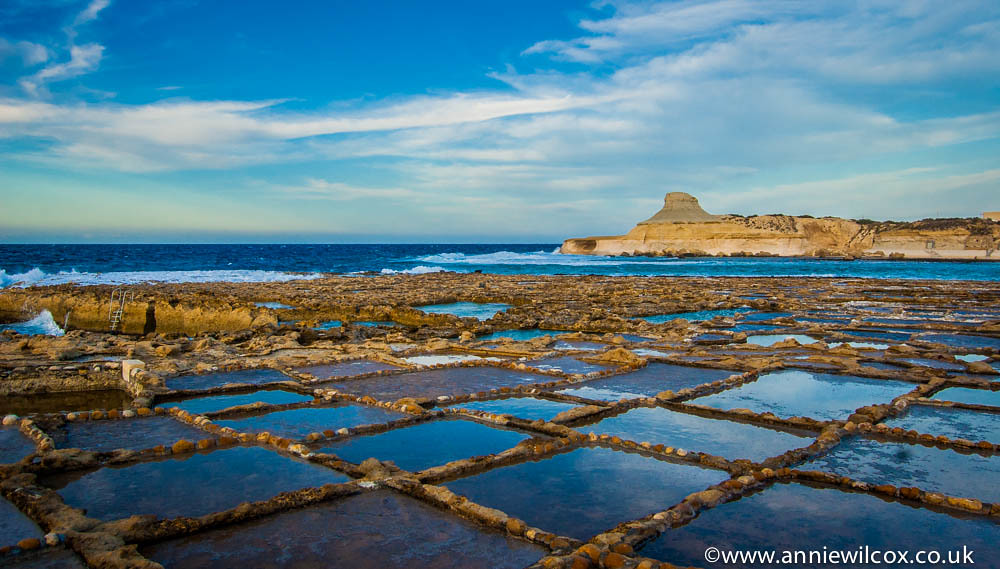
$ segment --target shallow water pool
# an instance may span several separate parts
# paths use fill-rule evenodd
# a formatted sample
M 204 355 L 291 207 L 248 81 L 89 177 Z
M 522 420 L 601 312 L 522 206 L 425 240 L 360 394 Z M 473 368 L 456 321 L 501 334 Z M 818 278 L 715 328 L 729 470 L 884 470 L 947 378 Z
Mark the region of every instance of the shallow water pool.
M 585 540 L 620 523 L 663 510 L 676 503 L 692 492 L 698 491 L 728 478 L 724 472 L 706 469 L 697 466 L 666 462 L 636 454 L 601 448 L 583 447 L 551 458 L 495 469 L 473 476 L 446 483 L 447 488 L 482 505 L 497 508 L 526 521 L 529 525 L 558 534 Z
M 654 362 L 633 372 L 588 381 L 559 389 L 557 393 L 573 395 L 590 399 L 609 401 L 647 397 L 651 397 L 665 390 L 676 390 L 692 387 L 728 377 L 736 372 L 717 369 L 659 363 Z
M 300 439 L 311 433 L 370 424 L 384 423 L 409 416 L 405 414 L 376 407 L 371 407 L 350 403 L 340 403 L 335 405 L 320 407 L 308 407 L 272 412 L 264 414 L 230 419 L 220 419 L 213 421 L 221 427 L 229 427 L 241 432 L 249 432 L 253 433 L 268 432 L 276 436 Z
M 170 408 L 177 407 L 192 414 L 203 414 L 218 411 L 236 406 L 263 403 L 273 405 L 279 405 L 312 401 L 313 397 L 294 392 L 279 390 L 262 390 L 256 392 L 239 394 L 211 396 L 194 398 L 177 401 L 167 401 L 157 404 L 158 407 Z
M 67 422 L 59 428 L 48 431 L 57 448 L 78 448 L 89 451 L 106 452 L 118 449 L 141 450 L 152 448 L 158 445 L 168 446 L 180 439 L 196 440 L 214 438 L 211 434 L 190 425 L 166 416 L 141 417 L 140 418 L 90 421 Z
M 501 387 L 548 381 L 547 377 L 532 373 L 489 366 L 471 366 L 425 370 L 396 375 L 327 383 L 326 387 L 332 387 L 344 392 L 359 395 L 369 395 L 380 401 L 392 401 L 406 397 L 428 397 L 432 398 L 448 395 L 459 395 L 479 392 Z
M 923 434 L 942 435 L 952 438 L 961 438 L 976 441 L 985 440 L 1000 444 L 1000 414 L 956 408 L 947 408 L 917 405 L 913 405 L 901 416 L 888 419 L 884 423 L 891 427 L 899 427 L 905 430 L 915 430 Z
M 133 400 L 132 396 L 121 390 L 99 390 L 95 391 L 55 393 L 44 393 L 20 395 L 7 395 L 0 397 L 0 415 L 12 414 L 23 415 L 38 413 L 51 413 L 98 410 L 121 409 L 130 406 Z
M 508 414 L 522 419 L 531 420 L 543 419 L 550 420 L 562 412 L 574 408 L 577 404 L 532 397 L 511 397 L 511 398 L 488 400 L 480 400 L 454 405 L 454 407 L 478 410 L 496 414 Z
M 242 502 L 265 500 L 281 492 L 347 481 L 347 476 L 323 467 L 288 457 L 260 447 L 235 447 L 211 452 L 185 455 L 120 467 L 111 466 L 88 472 L 72 472 L 44 478 L 42 483 L 56 489 L 67 504 L 87 510 L 89 516 L 104 520 L 111 520 L 138 514 L 154 514 L 162 518 L 199 516 L 232 508 Z
M 335 566 L 363 569 L 379 569 L 387 567 L 417 567 L 429 569 L 460 567 L 474 569 L 520 569 L 535 562 L 547 552 L 542 547 L 481 528 L 471 522 L 390 490 L 378 490 L 237 525 L 229 526 L 144 547 L 139 552 L 167 568 L 208 567 L 215 569 L 243 569 L 257 567 L 280 567 L 290 569 L 315 569 Z
M 216 387 L 231 383 L 242 383 L 256 385 L 291 380 L 291 378 L 277 370 L 269 368 L 257 368 L 244 370 L 220 372 L 205 374 L 179 376 L 166 379 L 166 386 L 171 389 L 180 390 L 195 390 Z
M 995 561 L 1000 533 L 1000 525 L 985 516 L 957 517 L 895 502 L 888 502 L 872 495 L 794 484 L 777 484 L 758 493 L 705 511 L 688 524 L 669 530 L 639 550 L 639 554 L 679 565 L 703 566 L 705 552 L 710 546 L 725 551 L 761 551 L 832 550 L 855 551 L 866 546 L 873 550 L 911 550 L 911 558 L 919 550 L 935 549 L 943 552 L 964 546 L 977 551 L 976 561 L 991 564 Z M 784 566 L 809 567 L 825 566 L 792 563 Z M 716 562 L 713 567 L 735 567 Z M 865 566 L 860 563 L 844 566 Z
M 939 492 L 954 496 L 977 498 L 989 502 L 1000 501 L 1000 487 L 995 483 L 1000 477 L 1000 456 L 985 456 L 973 453 L 964 454 L 951 450 L 899 442 L 884 442 L 868 438 L 853 437 L 844 441 L 827 454 L 800 466 L 800 470 L 819 470 L 831 472 L 874 484 L 890 484 L 900 487 L 917 487 L 923 490 Z
M 531 436 L 521 432 L 492 427 L 470 420 L 453 419 L 433 421 L 371 435 L 354 437 L 323 446 L 318 452 L 332 453 L 347 461 L 359 463 L 371 457 L 384 461 L 393 461 L 401 468 L 414 472 L 435 466 L 439 466 L 455 460 L 496 453 L 513 447 Z
M 819 420 L 844 420 L 860 407 L 873 404 L 888 403 L 894 398 L 913 389 L 911 385 L 900 381 L 868 379 L 854 376 L 827 374 L 795 370 L 785 370 L 761 375 L 758 380 L 726 391 L 694 399 L 690 402 L 722 409 L 747 408 L 759 413 L 771 412 L 781 417 L 804 416 Z
M 994 391 L 987 389 L 979 389 L 959 387 L 949 387 L 935 394 L 932 399 L 956 402 L 961 403 L 1000 407 L 1000 391 Z M 996 418 L 1000 421 L 1000 415 Z
M 815 433 L 781 431 L 723 419 L 714 419 L 655 407 L 651 408 L 637 408 L 616 416 L 606 418 L 591 424 L 576 426 L 577 430 L 611 435 L 638 442 L 645 442 L 718 455 L 730 460 L 747 459 L 758 462 L 796 448 L 807 446 L 813 442 Z
M 365 359 L 360 359 L 331 364 L 319 365 L 297 368 L 294 370 L 301 373 L 308 373 L 320 379 L 327 379 L 333 377 L 347 377 L 382 371 L 389 371 L 401 369 L 401 367 L 377 361 Z
M 488 320 L 498 313 L 507 310 L 513 306 L 501 303 L 485 303 L 459 302 L 457 303 L 433 305 L 416 306 L 413 307 L 426 313 L 449 314 L 460 317 L 468 317 L 475 318 L 479 320 Z

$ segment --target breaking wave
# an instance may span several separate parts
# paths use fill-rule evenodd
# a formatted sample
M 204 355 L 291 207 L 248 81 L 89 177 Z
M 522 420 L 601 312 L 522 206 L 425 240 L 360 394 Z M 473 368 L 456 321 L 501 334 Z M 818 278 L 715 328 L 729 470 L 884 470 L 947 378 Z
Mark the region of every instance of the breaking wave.
M 445 268 L 437 266 L 428 266 L 420 265 L 410 269 L 400 270 L 396 270 L 385 268 L 381 269 L 380 274 L 386 275 L 401 274 L 411 274 L 409 275 L 435 273 L 447 271 Z
M 49 310 L 44 310 L 29 321 L 0 325 L 0 330 L 12 330 L 21 334 L 34 335 L 40 335 L 61 336 L 65 334 L 64 330 L 58 326 Z
M 293 273 L 278 271 L 252 270 L 209 270 L 101 272 L 93 273 L 72 271 L 60 271 L 56 273 L 46 273 L 36 268 L 23 273 L 8 274 L 0 268 L 0 288 L 54 285 L 65 284 L 88 285 L 109 284 L 120 285 L 157 282 L 164 283 L 242 282 L 283 282 L 287 281 L 320 278 L 321 273 Z

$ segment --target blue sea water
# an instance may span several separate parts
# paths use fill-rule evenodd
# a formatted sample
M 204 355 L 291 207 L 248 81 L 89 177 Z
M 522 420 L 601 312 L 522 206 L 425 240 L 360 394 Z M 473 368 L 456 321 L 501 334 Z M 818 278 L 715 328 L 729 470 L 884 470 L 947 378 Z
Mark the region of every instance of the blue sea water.
M 469 272 L 478 271 L 503 274 L 573 274 L 697 276 L 797 276 L 971 280 L 1000 281 L 1000 263 L 925 261 L 843 261 L 789 258 L 661 258 L 558 255 L 556 244 L 434 244 L 186 245 L 87 245 L 0 245 L 0 287 L 22 284 L 97 283 L 247 281 L 276 281 L 310 277 L 323 273 L 415 274 L 444 271 Z

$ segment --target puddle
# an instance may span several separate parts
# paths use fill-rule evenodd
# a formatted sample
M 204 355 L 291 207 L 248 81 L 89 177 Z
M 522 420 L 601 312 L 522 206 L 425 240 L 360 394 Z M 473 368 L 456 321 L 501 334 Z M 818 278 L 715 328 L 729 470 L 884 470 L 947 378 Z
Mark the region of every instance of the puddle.
M 615 336 L 620 337 L 628 342 L 635 343 L 640 343 L 647 342 L 653 340 L 653 338 L 631 334 L 615 334 Z
M 347 476 L 323 467 L 287 457 L 260 447 L 235 447 L 202 454 L 194 454 L 120 467 L 111 466 L 84 473 L 72 472 L 45 478 L 42 483 L 55 488 L 69 505 L 86 509 L 90 517 L 109 520 L 140 514 L 155 514 L 161 518 L 194 517 L 235 507 L 242 502 L 258 501 L 270 498 L 281 492 L 347 481 Z
M 1000 350 L 1000 338 L 995 338 L 982 336 L 955 334 L 921 334 L 914 339 L 930 342 L 940 343 L 948 346 L 969 349 L 992 348 L 990 349 Z
M 877 339 L 899 341 L 901 342 L 910 339 L 911 334 L 907 332 L 895 332 L 891 331 L 887 332 L 868 330 L 841 330 L 840 333 L 856 337 L 871 338 Z
M 872 550 L 910 550 L 911 557 L 919 550 L 938 549 L 946 560 L 946 552 L 965 545 L 976 553 L 975 561 L 989 563 L 1000 535 L 1000 526 L 984 516 L 957 517 L 896 502 L 888 502 L 872 495 L 794 484 L 776 484 L 758 493 L 702 512 L 698 518 L 683 526 L 669 530 L 640 550 L 639 555 L 665 560 L 680 566 L 690 565 L 703 566 L 706 548 L 715 547 L 723 551 L 772 551 L 823 550 L 851 552 L 867 546 Z M 823 567 L 839 565 L 807 565 L 788 563 L 789 567 Z M 862 567 L 861 563 L 847 563 L 843 566 Z M 728 567 L 734 566 L 717 563 L 711 566 Z
M 881 370 L 892 371 L 899 371 L 905 369 L 904 367 L 899 365 L 883 362 L 862 361 L 858 363 L 864 367 L 868 367 Z
M 321 321 L 318 325 L 313 327 L 313 329 L 321 331 L 336 328 L 342 327 L 342 322 L 339 320 L 333 320 L 329 321 Z
M 191 390 L 206 389 L 232 383 L 243 383 L 256 385 L 282 381 L 290 381 L 291 378 L 277 370 L 269 368 L 258 368 L 234 371 L 210 373 L 206 374 L 178 376 L 166 379 L 166 386 L 171 389 L 180 390 Z
M 506 414 L 523 419 L 530 420 L 542 419 L 547 421 L 564 411 L 574 408 L 576 404 L 531 397 L 513 397 L 511 398 L 499 399 L 484 401 L 473 401 L 453 406 L 457 408 L 472 409 L 497 414 Z
M 894 398 L 913 389 L 911 385 L 898 381 L 869 379 L 852 376 L 815 373 L 795 370 L 785 370 L 761 375 L 759 380 L 719 393 L 695 399 L 690 402 L 723 409 L 748 408 L 758 413 L 771 412 L 781 417 L 804 416 L 819 420 L 845 420 L 859 407 L 880 403 L 887 404 Z
M 448 488 L 482 505 L 498 508 L 543 530 L 584 540 L 621 522 L 636 519 L 664 509 L 680 501 L 687 495 L 728 478 L 726 473 L 686 464 L 676 464 L 634 454 L 602 448 L 583 447 L 551 458 L 496 469 L 445 484 Z
M 787 312 L 757 312 L 753 313 L 749 313 L 744 315 L 742 319 L 743 322 L 758 322 L 771 320 L 777 318 L 782 318 L 794 316 L 793 313 Z
M 653 349 L 645 348 L 636 348 L 631 350 L 634 354 L 644 357 L 668 357 L 674 354 L 671 352 L 666 352 Z
M 195 441 L 214 437 L 208 433 L 169 417 L 158 416 L 145 418 L 68 422 L 59 428 L 48 431 L 57 448 L 78 448 L 89 451 L 106 452 L 118 449 L 143 450 L 162 444 L 168 446 L 182 438 Z
M 268 302 L 256 302 L 253 304 L 257 307 L 275 309 L 292 309 L 296 307 L 292 306 L 278 302 Z
M 375 407 L 370 407 L 349 403 L 340 403 L 335 406 L 299 408 L 233 419 L 214 420 L 221 427 L 229 427 L 241 432 L 249 432 L 253 433 L 266 432 L 282 437 L 300 439 L 311 433 L 370 424 L 383 423 L 409 416 L 404 414 Z
M 188 567 L 211 567 L 215 569 L 245 569 L 249 567 L 285 567 L 300 569 L 338 566 L 365 569 L 377 569 L 387 567 L 418 567 L 426 569 L 445 569 L 455 567 L 478 569 L 520 569 L 532 564 L 547 552 L 544 548 L 480 528 L 471 522 L 390 490 L 378 490 L 264 518 L 248 523 L 229 526 L 144 547 L 139 550 L 145 556 L 164 565 L 168 569 Z
M 476 338 L 479 341 L 493 341 L 506 338 L 516 341 L 525 341 L 544 336 L 554 336 L 567 333 L 569 331 L 553 330 L 545 330 L 537 329 L 506 330 L 496 332 Z
M 574 427 L 579 431 L 613 435 L 637 442 L 647 442 L 713 454 L 732 460 L 747 459 L 758 462 L 793 449 L 807 446 L 813 442 L 815 435 L 804 432 L 796 434 L 723 419 L 713 419 L 656 407 L 633 409 L 625 413 L 590 424 Z
M 608 345 L 602 343 L 582 341 L 557 341 L 552 347 L 553 349 L 560 350 L 600 351 L 608 347 Z
M 257 403 L 276 405 L 305 402 L 313 400 L 313 397 L 293 392 L 281 390 L 263 390 L 258 392 L 230 395 L 224 395 L 195 398 L 178 401 L 164 401 L 155 406 L 168 408 L 177 407 L 192 414 L 199 415 L 225 409 L 236 406 Z
M 716 369 L 658 363 L 653 362 L 638 370 L 628 373 L 584 382 L 573 386 L 558 390 L 557 393 L 573 395 L 590 399 L 608 401 L 646 397 L 651 397 L 665 390 L 678 390 L 699 385 L 728 377 L 736 372 Z
M 434 305 L 416 306 L 413 307 L 426 313 L 449 314 L 463 318 L 468 317 L 475 318 L 479 320 L 488 320 L 498 313 L 506 310 L 512 307 L 512 305 L 497 303 L 483 303 L 459 302 L 457 303 Z
M 736 308 L 734 309 L 726 309 L 708 310 L 657 315 L 641 317 L 641 319 L 654 324 L 665 323 L 678 318 L 693 322 L 707 321 L 719 316 L 724 317 L 733 317 L 739 314 L 752 311 L 752 308 Z
M 781 326 L 764 324 L 737 324 L 727 329 L 733 332 L 772 332 L 781 329 Z
M 853 348 L 860 349 L 880 350 L 884 350 L 888 348 L 888 344 L 848 341 L 850 342 L 842 342 L 829 345 L 832 348 L 838 347 L 846 345 Z
M 1000 456 L 985 457 L 978 454 L 961 454 L 952 450 L 898 442 L 882 442 L 872 439 L 855 437 L 843 442 L 826 455 L 797 467 L 802 470 L 820 470 L 848 476 L 858 480 L 879 484 L 891 484 L 901 487 L 917 487 L 923 490 L 939 492 L 954 496 L 975 498 L 990 502 L 1000 501 L 1000 487 L 995 483 L 1000 475 Z
M 467 362 L 483 360 L 492 361 L 502 361 L 498 358 L 483 358 L 479 356 L 467 354 L 436 354 L 434 355 L 421 355 L 404 358 L 403 359 L 409 363 L 416 365 L 426 366 Z
M 97 391 L 54 393 L 44 393 L 20 395 L 7 395 L 0 397 L 0 415 L 15 414 L 22 416 L 37 413 L 54 413 L 76 411 L 87 411 L 99 409 L 121 409 L 131 406 L 133 399 L 127 392 L 120 390 L 101 390 Z
M 387 326 L 394 327 L 399 325 L 395 322 L 391 321 L 353 321 L 349 323 L 352 325 L 367 327 Z
M 1000 391 L 994 391 L 986 389 L 981 389 L 958 387 L 949 387 L 935 394 L 932 398 L 938 400 L 942 400 L 968 404 L 985 405 L 1000 407 Z
M 900 360 L 914 365 L 949 371 L 965 371 L 965 366 L 956 363 L 933 359 L 921 358 L 905 358 Z
M 963 355 L 955 355 L 954 357 L 959 360 L 966 362 L 971 362 L 984 361 L 989 359 L 989 356 L 982 355 L 976 354 L 965 354 Z
M 297 368 L 294 370 L 300 373 L 308 373 L 320 379 L 327 379 L 333 377 L 346 377 L 365 374 L 380 371 L 388 371 L 402 369 L 397 366 L 377 361 L 364 359 L 355 360 L 340 362 L 334 364 L 320 365 Z
M 526 372 L 516 371 L 488 366 L 473 366 L 427 370 L 389 376 L 327 383 L 326 386 L 357 395 L 369 395 L 380 401 L 393 401 L 406 397 L 426 397 L 435 398 L 441 396 L 475 393 L 505 386 L 516 386 L 522 384 L 549 381 L 549 378 Z
M 392 461 L 401 468 L 414 472 L 435 466 L 439 466 L 455 460 L 496 453 L 513 447 L 530 436 L 520 432 L 491 427 L 473 421 L 454 419 L 428 422 L 367 436 L 353 437 L 324 447 L 318 451 L 332 453 L 349 462 L 360 463 L 371 456 L 383 461 Z
M 542 370 L 554 370 L 561 371 L 568 374 L 584 374 L 596 371 L 600 371 L 608 369 L 615 366 L 599 364 L 589 363 L 570 356 L 559 356 L 524 362 L 526 365 Z
M 40 538 L 44 535 L 41 530 L 31 519 L 26 516 L 16 507 L 11 503 L 2 497 L 0 497 L 0 542 L 4 545 L 12 545 L 25 538 Z M 4 558 L 0 556 L 0 562 Z
M 752 335 L 747 337 L 747 344 L 769 347 L 790 338 L 795 340 L 800 344 L 808 344 L 817 343 L 817 339 L 806 335 L 798 334 L 766 334 L 764 335 Z
M 942 435 L 952 438 L 962 438 L 976 442 L 984 440 L 1000 444 L 1000 414 L 962 409 L 912 405 L 904 415 L 886 420 L 885 424 L 891 427 L 899 427 L 905 430 L 915 430 L 923 434 Z

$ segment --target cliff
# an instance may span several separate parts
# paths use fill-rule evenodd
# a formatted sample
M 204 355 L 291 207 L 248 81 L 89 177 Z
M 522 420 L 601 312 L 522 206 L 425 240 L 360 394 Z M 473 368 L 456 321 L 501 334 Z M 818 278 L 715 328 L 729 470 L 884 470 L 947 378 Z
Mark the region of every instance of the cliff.
M 693 196 L 678 191 L 666 195 L 663 208 L 652 217 L 639 223 L 625 235 L 567 239 L 559 252 L 570 254 L 606 255 L 652 255 L 673 256 L 696 255 L 739 256 L 825 256 L 926 259 L 1000 260 L 1000 253 L 995 252 L 1000 244 L 1000 222 L 985 218 L 933 219 L 910 222 L 877 222 L 830 217 L 816 218 L 805 216 L 769 215 L 757 216 L 713 215 L 704 211 Z

